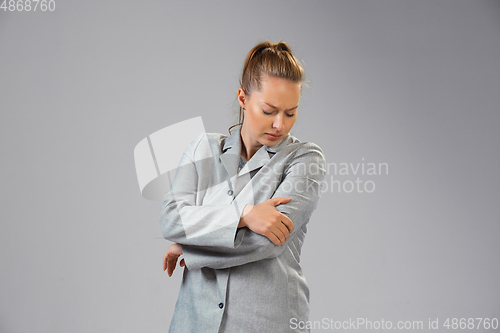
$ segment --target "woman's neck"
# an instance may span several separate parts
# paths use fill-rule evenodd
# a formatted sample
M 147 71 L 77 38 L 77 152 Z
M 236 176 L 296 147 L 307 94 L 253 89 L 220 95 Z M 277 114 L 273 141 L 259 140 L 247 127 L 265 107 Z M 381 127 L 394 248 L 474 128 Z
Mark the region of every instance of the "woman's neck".
M 245 128 L 242 126 L 240 131 L 241 149 L 241 156 L 247 161 L 251 159 L 251 158 L 263 145 L 261 144 L 250 136 L 246 134 Z

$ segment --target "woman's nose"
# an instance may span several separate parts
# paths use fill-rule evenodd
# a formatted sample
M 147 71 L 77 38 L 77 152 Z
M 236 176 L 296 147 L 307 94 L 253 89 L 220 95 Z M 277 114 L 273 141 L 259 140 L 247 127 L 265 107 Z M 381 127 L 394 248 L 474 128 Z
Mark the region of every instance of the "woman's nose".
M 273 128 L 277 130 L 278 131 L 282 131 L 284 127 L 283 117 L 279 115 L 277 115 L 274 120 L 273 124 Z

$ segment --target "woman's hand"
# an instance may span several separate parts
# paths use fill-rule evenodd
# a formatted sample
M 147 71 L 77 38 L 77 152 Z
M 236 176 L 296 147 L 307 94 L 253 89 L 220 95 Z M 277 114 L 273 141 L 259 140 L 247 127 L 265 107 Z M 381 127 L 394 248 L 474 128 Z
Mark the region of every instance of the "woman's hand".
M 242 213 L 238 227 L 247 227 L 251 230 L 270 239 L 275 245 L 283 245 L 289 237 L 289 234 L 293 232 L 294 228 L 292 220 L 277 210 L 275 206 L 289 202 L 291 198 L 276 197 L 267 200 L 257 205 L 246 205 Z
M 163 259 L 163 267 L 164 271 L 167 270 L 167 274 L 171 277 L 176 265 L 179 256 L 183 254 L 181 244 L 175 243 L 173 243 L 166 252 Z M 185 265 L 184 259 L 181 259 L 180 263 L 180 267 L 184 267 Z

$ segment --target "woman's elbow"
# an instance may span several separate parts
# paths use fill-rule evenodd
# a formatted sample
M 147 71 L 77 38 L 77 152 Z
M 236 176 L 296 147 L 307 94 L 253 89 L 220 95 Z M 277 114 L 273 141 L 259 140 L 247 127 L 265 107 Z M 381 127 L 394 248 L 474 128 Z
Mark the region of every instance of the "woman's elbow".
M 167 203 L 163 202 L 161 212 L 158 220 L 160 225 L 161 231 L 163 237 L 168 240 L 175 241 L 175 239 L 179 237 L 179 228 L 175 226 L 178 219 L 178 215 L 177 208 L 175 202 L 171 202 Z

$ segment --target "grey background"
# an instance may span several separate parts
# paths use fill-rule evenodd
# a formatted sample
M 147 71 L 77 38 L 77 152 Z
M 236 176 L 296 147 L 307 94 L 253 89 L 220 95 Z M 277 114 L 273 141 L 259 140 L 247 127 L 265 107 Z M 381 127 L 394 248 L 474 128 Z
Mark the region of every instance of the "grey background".
M 180 121 L 202 115 L 206 131 L 224 133 L 236 121 L 238 77 L 247 52 L 260 40 L 287 41 L 304 64 L 311 89 L 304 89 L 296 124 L 291 133 L 303 141 L 316 142 L 324 151 L 328 163 L 388 163 L 388 175 L 335 175 L 330 168 L 327 181 L 373 181 L 377 186 L 373 193 L 347 193 L 328 186 L 311 220 L 302 256 L 302 265 L 311 290 L 311 320 L 363 318 L 374 321 L 422 320 L 427 327 L 428 319 L 500 317 L 499 259 L 500 113 L 500 1 L 370 1 L 205 1 L 56 1 L 55 12 L 0 12 L 1 203 L 0 262 L 0 332 L 167 332 L 179 288 L 181 273 L 178 269 L 170 279 L 162 269 L 162 256 L 171 243 L 161 238 L 158 220 L 160 204 L 140 198 L 132 151 L 140 140 L 157 130 Z

